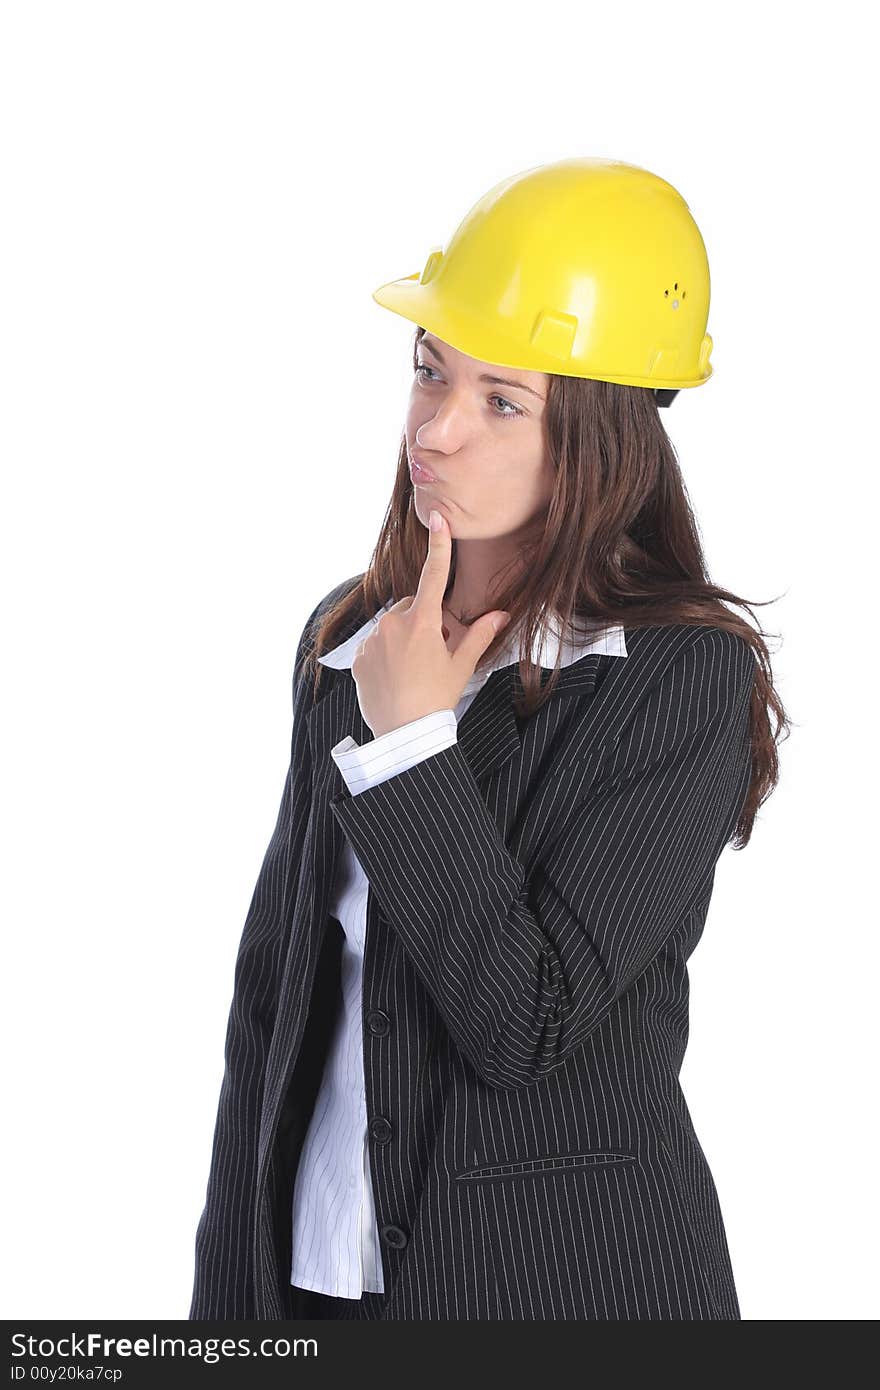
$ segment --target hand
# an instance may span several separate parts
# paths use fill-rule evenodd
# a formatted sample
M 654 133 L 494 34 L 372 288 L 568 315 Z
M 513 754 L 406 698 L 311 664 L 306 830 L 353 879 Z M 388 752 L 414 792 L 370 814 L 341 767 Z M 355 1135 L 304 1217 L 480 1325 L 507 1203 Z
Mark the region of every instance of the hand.
M 448 581 L 452 549 L 451 534 L 445 517 L 434 508 L 430 517 L 439 519 L 439 530 L 429 529 L 429 547 L 416 594 L 406 596 L 384 613 L 370 634 L 360 644 L 351 667 L 362 715 L 375 737 L 434 711 L 456 707 L 467 683 L 500 627 L 509 620 L 509 614 L 495 610 L 475 620 L 454 653 L 447 646 L 442 617 L 443 598 Z

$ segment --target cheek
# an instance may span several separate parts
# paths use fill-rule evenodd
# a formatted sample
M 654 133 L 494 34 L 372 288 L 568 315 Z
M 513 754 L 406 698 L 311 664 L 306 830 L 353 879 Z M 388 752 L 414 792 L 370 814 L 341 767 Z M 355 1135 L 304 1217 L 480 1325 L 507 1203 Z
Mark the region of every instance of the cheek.
M 555 468 L 550 460 L 546 460 L 541 469 L 538 476 L 538 490 L 541 496 L 545 501 L 549 501 L 553 493 L 556 482 L 556 472 Z
M 525 502 L 532 500 L 536 494 L 544 490 L 551 476 L 549 470 L 543 466 L 541 455 L 527 447 L 522 449 L 501 448 L 488 459 L 477 480 L 481 493 L 501 498 L 519 499 Z
M 539 466 L 533 461 L 525 462 L 519 467 L 511 467 L 509 460 L 507 464 L 482 475 L 474 487 L 466 490 L 468 505 L 485 517 L 491 517 L 512 529 L 528 522 L 539 512 L 546 509 L 553 491 L 554 477 L 552 469 Z

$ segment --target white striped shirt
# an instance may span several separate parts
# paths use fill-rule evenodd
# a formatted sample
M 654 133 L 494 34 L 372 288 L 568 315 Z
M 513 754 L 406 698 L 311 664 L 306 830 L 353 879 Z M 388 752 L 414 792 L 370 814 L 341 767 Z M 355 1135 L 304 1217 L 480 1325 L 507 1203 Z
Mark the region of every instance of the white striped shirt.
M 294 1186 L 291 1284 L 339 1297 L 358 1299 L 363 1292 L 385 1292 L 370 1170 L 363 1060 L 362 991 L 368 881 L 347 839 L 336 872 L 328 911 L 341 922 L 344 936 L 341 964 L 342 1003 L 298 1165 Z M 472 674 L 455 709 L 437 710 L 359 746 L 350 735 L 331 748 L 333 759 L 353 796 L 389 778 L 457 742 L 457 724 L 491 673 L 518 660 L 512 632 L 492 663 Z M 542 646 L 537 640 L 531 656 L 541 667 L 553 668 L 560 645 L 562 667 L 590 652 L 627 656 L 622 626 L 561 638 L 554 620 Z M 391 604 L 391 600 L 344 642 L 317 660 L 335 669 L 350 668 L 359 645 Z

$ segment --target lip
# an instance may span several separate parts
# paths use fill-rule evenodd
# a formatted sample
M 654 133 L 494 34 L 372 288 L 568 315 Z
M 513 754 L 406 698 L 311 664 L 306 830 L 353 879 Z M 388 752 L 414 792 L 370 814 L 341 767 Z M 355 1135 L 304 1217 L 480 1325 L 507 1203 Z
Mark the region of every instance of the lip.
M 435 483 L 439 481 L 427 468 L 419 464 L 417 460 L 410 458 L 409 465 L 410 476 L 412 481 L 417 484 L 422 484 Z

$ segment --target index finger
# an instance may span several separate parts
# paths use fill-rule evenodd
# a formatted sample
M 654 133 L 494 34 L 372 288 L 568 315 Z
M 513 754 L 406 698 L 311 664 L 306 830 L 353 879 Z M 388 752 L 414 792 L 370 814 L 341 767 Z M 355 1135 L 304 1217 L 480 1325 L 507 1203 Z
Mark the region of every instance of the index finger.
M 412 607 L 430 611 L 440 620 L 444 595 L 448 581 L 451 558 L 451 535 L 446 519 L 438 509 L 432 508 L 429 517 L 428 550 Z M 440 522 L 437 530 L 431 529 L 430 522 L 435 516 Z

